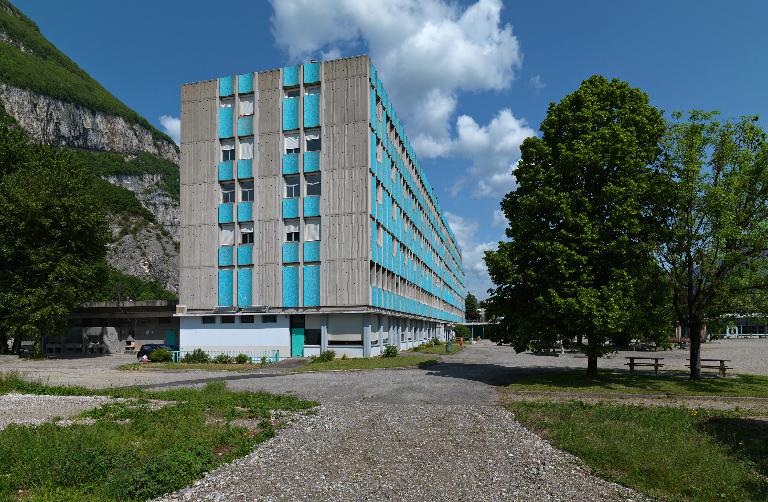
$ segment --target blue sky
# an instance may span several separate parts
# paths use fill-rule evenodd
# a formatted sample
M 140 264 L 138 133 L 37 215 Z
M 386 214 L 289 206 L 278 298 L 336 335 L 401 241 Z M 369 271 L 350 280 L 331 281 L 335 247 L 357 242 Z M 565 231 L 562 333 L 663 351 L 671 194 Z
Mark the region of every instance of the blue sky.
M 406 132 L 417 145 L 421 161 L 463 247 L 469 289 L 482 298 L 489 284 L 481 255 L 503 237 L 504 222 L 497 211 L 502 194 L 515 186 L 510 172 L 519 155 L 518 144 L 528 135 L 535 134 L 549 104 L 575 89 L 583 79 L 595 73 L 621 78 L 646 91 L 655 105 L 667 111 L 695 109 L 719 110 L 726 116 L 765 114 L 768 107 L 768 66 L 766 62 L 768 3 L 757 0 L 725 3 L 713 0 L 618 2 L 613 0 L 528 2 L 477 0 L 455 3 L 442 0 L 296 0 L 212 2 L 192 0 L 109 2 L 91 0 L 48 2 L 18 0 L 14 3 L 40 25 L 43 34 L 114 94 L 161 129 L 179 115 L 179 87 L 183 83 L 237 73 L 278 67 L 308 59 L 371 53 L 400 116 L 406 119 Z

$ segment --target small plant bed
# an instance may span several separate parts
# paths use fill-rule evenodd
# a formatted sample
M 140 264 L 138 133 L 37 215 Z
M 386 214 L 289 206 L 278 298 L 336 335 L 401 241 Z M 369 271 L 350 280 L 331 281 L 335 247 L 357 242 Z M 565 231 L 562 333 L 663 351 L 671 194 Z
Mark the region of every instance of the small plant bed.
M 407 352 L 415 352 L 425 354 L 432 354 L 453 355 L 463 350 L 463 347 L 457 342 L 452 342 L 450 347 L 451 351 L 447 352 L 447 343 L 436 339 L 411 349 Z
M 119 366 L 118 369 L 130 371 L 145 370 L 177 371 L 194 370 L 225 371 L 248 371 L 252 370 L 263 369 L 265 365 L 248 363 L 244 364 L 230 363 L 225 364 L 211 363 L 196 363 L 168 362 L 154 363 L 150 362 L 148 363 L 132 363 Z
M 303 372 L 314 371 L 347 370 L 356 370 L 379 369 L 407 367 L 421 367 L 438 362 L 434 357 L 423 355 L 398 355 L 391 357 L 351 358 L 336 358 L 326 361 L 311 360 L 308 364 L 296 369 Z
M 598 475 L 608 480 L 623 484 L 660 499 L 679 501 L 763 501 L 768 499 L 768 421 L 733 412 L 662 407 L 647 407 L 607 404 L 519 402 L 507 405 L 518 421 L 556 446 L 579 457 Z
M 101 391 L 107 395 L 136 398 L 129 401 L 108 404 L 82 414 L 83 421 L 74 420 L 66 427 L 51 423 L 35 426 L 9 425 L 0 435 L 0 500 L 139 500 L 146 500 L 184 487 L 219 465 L 249 453 L 255 445 L 272 437 L 283 423 L 280 415 L 309 409 L 317 404 L 291 396 L 229 391 L 223 382 L 215 382 L 201 389 L 183 388 L 154 392 L 131 389 Z M 100 392 L 73 387 L 48 387 L 42 384 L 26 382 L 13 375 L 0 375 L 0 391 L 61 395 L 96 394 Z M 150 400 L 171 401 L 163 407 L 150 406 Z
M 507 387 L 513 391 L 562 392 L 687 395 L 700 395 L 730 397 L 768 397 L 768 377 L 755 375 L 740 374 L 723 378 L 712 375 L 704 376 L 700 381 L 690 381 L 686 372 L 668 372 L 657 375 L 641 374 L 631 374 L 625 371 L 615 371 L 607 370 L 599 371 L 596 378 L 587 377 L 585 370 L 554 370 L 523 376 Z

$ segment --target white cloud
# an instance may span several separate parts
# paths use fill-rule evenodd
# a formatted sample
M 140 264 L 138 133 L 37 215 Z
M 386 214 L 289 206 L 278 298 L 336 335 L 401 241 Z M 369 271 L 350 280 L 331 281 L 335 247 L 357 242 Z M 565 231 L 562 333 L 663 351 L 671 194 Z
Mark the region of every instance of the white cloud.
M 508 221 L 505 215 L 501 209 L 498 209 L 493 212 L 492 225 L 494 227 L 499 227 L 506 228 Z
M 418 154 L 425 157 L 456 155 L 464 156 L 474 161 L 470 173 L 489 175 L 475 191 L 479 195 L 487 195 L 496 191 L 493 185 L 500 183 L 506 188 L 510 187 L 508 168 L 516 159 L 509 160 L 501 171 L 495 157 L 493 170 L 482 166 L 489 159 L 484 150 L 478 159 L 459 133 L 459 138 L 452 137 L 452 121 L 458 106 L 460 92 L 497 91 L 509 88 L 524 58 L 511 26 L 501 22 L 502 0 L 478 0 L 465 8 L 447 0 L 396 0 L 385 2 L 378 0 L 273 0 L 272 29 L 277 45 L 285 49 L 291 58 L 298 61 L 320 54 L 339 54 L 367 48 L 398 111 L 407 124 L 409 135 Z M 459 127 L 463 121 L 477 125 L 470 116 L 459 117 Z M 510 134 L 518 134 L 520 127 L 516 122 Z
M 546 85 L 539 74 L 532 76 L 529 80 L 529 85 L 536 95 L 546 87 Z
M 165 133 L 171 137 L 177 145 L 180 143 L 180 120 L 179 118 L 166 115 L 161 115 L 159 119 Z
M 478 242 L 476 235 L 478 228 L 478 222 L 446 211 L 445 216 L 460 246 L 462 254 L 462 261 L 466 276 L 466 288 L 481 299 L 487 298 L 487 291 L 492 285 L 484 260 L 484 251 L 497 249 L 497 242 Z

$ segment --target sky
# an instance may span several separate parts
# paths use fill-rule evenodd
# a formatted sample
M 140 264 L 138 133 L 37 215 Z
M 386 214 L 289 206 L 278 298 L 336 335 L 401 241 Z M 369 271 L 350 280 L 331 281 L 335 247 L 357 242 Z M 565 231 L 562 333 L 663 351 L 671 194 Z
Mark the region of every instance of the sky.
M 559 101 L 593 73 L 624 80 L 648 93 L 652 104 L 666 111 L 700 109 L 720 111 L 724 117 L 760 114 L 763 127 L 768 126 L 768 67 L 766 63 L 768 3 L 761 0 L 724 2 L 713 0 L 642 1 L 588 0 L 581 1 L 423 0 L 258 0 L 254 1 L 136 0 L 129 2 L 15 0 L 15 4 L 38 24 L 45 36 L 120 99 L 170 135 L 178 137 L 179 89 L 183 83 L 284 66 L 310 60 L 370 54 L 443 208 L 462 249 L 468 289 L 482 300 L 491 286 L 483 261 L 483 253 L 504 239 L 506 220 L 498 207 L 502 196 L 515 188 L 512 170 L 519 157 L 519 146 L 527 136 L 536 135 L 550 103 Z

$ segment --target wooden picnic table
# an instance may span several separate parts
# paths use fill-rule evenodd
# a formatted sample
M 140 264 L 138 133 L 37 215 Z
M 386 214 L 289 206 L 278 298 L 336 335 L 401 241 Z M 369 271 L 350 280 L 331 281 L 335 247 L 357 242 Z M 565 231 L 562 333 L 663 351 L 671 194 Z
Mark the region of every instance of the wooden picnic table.
M 629 365 L 630 373 L 634 373 L 635 367 L 638 366 L 650 366 L 654 367 L 655 374 L 658 374 L 659 367 L 664 366 L 664 364 L 658 361 L 665 359 L 662 357 L 648 357 L 628 356 L 624 357 L 630 361 L 624 365 Z M 645 360 L 652 360 L 655 362 L 643 362 Z M 640 360 L 641 362 L 635 362 Z
M 733 369 L 725 364 L 731 360 L 727 359 L 707 359 L 701 358 L 700 361 L 702 363 L 719 363 L 717 364 L 701 364 L 701 368 L 712 369 L 717 369 L 720 376 L 725 377 L 726 375 L 726 370 Z M 690 360 L 688 358 L 689 364 L 685 366 L 690 368 Z

